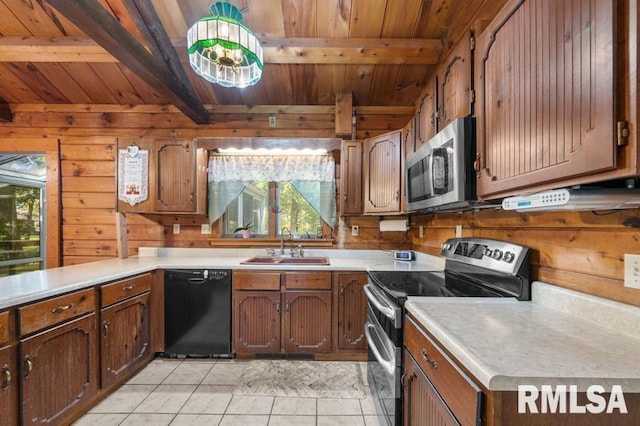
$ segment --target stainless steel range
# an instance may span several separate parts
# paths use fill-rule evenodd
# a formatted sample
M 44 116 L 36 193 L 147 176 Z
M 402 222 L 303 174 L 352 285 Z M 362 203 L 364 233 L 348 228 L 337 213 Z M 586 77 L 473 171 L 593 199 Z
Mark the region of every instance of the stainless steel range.
M 455 297 L 511 297 L 521 300 L 530 300 L 529 248 L 502 241 L 477 238 L 456 238 L 447 240 L 442 246 L 441 254 L 445 259 L 445 270 L 437 272 L 384 271 L 370 271 L 368 283 L 364 288 L 368 299 L 368 321 L 364 327 L 368 345 L 368 378 L 381 425 L 402 425 L 402 397 L 401 378 L 403 369 L 402 360 L 403 306 L 408 296 Z

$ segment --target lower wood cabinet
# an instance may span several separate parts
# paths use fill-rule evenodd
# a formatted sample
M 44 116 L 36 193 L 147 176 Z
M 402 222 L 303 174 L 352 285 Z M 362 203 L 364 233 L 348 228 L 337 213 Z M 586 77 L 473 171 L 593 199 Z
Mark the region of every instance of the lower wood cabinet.
M 249 290 L 239 291 L 233 291 L 233 329 L 234 351 L 239 352 L 278 353 L 281 346 L 281 324 L 280 303 L 281 297 L 279 291 L 260 290 L 256 291 Z
M 19 391 L 18 384 L 19 380 L 18 367 L 18 347 L 15 343 L 0 348 L 0 424 L 11 426 L 19 424 Z
M 90 404 L 98 389 L 98 342 L 96 330 L 96 316 L 94 312 L 76 319 L 20 340 L 22 371 L 21 377 L 22 399 L 22 425 L 38 424 L 63 424 L 71 417 Z
M 404 394 L 405 398 L 404 409 L 405 425 L 426 426 L 460 425 L 465 426 L 479 425 L 481 421 L 482 391 L 425 332 L 414 321 L 412 317 L 408 315 L 405 322 L 404 334 L 405 354 Z
M 331 272 L 280 272 L 234 271 L 233 282 L 233 332 L 234 352 L 239 353 L 326 353 L 332 351 L 332 311 Z
M 338 337 L 337 341 L 338 349 L 343 350 L 353 350 L 366 351 L 367 347 L 367 343 L 364 334 L 364 328 L 367 318 L 367 298 L 362 288 L 367 284 L 367 274 L 360 272 L 340 272 L 336 273 L 338 310 Z
M 150 353 L 150 335 L 149 308 L 150 293 L 146 292 L 140 295 L 115 304 L 101 310 L 101 341 L 100 345 L 101 353 L 101 383 L 103 388 L 108 386 L 133 373 L 145 360 Z
M 403 384 L 404 392 L 403 411 L 404 425 L 437 426 L 456 426 L 460 424 L 457 421 L 417 363 L 409 353 L 405 352 L 404 358 L 405 368 L 404 382 Z

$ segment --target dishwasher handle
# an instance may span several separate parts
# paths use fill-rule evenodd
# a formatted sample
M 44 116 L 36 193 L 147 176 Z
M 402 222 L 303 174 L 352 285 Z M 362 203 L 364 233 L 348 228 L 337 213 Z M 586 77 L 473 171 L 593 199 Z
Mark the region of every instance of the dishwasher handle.
M 207 280 L 204 278 L 197 278 L 191 277 L 190 279 L 189 277 L 187 281 L 192 284 L 202 284 L 206 282 Z

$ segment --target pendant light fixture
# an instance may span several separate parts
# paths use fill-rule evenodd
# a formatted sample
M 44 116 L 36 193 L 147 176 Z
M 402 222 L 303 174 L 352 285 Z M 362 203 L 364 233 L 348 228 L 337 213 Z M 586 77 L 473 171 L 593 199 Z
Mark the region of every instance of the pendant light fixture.
M 253 32 L 242 24 L 242 12 L 236 7 L 227 2 L 216 2 L 210 6 L 211 16 L 203 17 L 188 30 L 187 42 L 190 64 L 196 73 L 211 82 L 219 84 L 225 87 L 235 87 L 242 88 L 256 84 L 261 78 L 263 66 L 263 50 Z

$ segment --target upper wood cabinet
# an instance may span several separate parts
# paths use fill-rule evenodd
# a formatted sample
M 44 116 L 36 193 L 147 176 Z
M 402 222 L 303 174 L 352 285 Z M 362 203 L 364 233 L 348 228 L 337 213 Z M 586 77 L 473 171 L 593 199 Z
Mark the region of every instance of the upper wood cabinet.
M 473 112 L 472 107 L 473 100 L 472 93 L 473 86 L 472 75 L 473 66 L 472 33 L 463 38 L 445 58 L 440 63 L 426 85 L 416 104 L 415 129 L 415 149 L 419 148 L 454 119 L 468 116 Z
M 564 0 L 536 2 L 529 0 L 513 0 L 508 3 L 478 38 L 475 58 L 478 164 L 478 196 L 489 199 L 512 194 L 519 190 L 530 190 L 546 183 L 565 184 L 571 178 L 616 168 L 615 115 L 614 93 L 616 78 L 613 67 L 617 60 L 614 21 L 615 2 L 611 0 L 590 0 L 578 1 Z
M 340 180 L 340 187 L 341 191 L 340 198 L 340 214 L 345 215 L 362 214 L 363 206 L 363 193 L 362 189 L 363 179 L 363 167 L 362 163 L 363 157 L 363 142 L 355 140 L 346 140 L 342 142 L 341 149 Z
M 197 147 L 197 142 L 193 140 L 169 139 L 142 139 L 133 141 L 125 139 L 118 141 L 119 149 L 123 149 L 134 141 L 140 148 L 149 150 L 148 199 L 133 206 L 125 202 L 118 200 L 118 211 L 123 212 L 187 214 L 206 214 L 207 202 L 207 151 Z
M 401 186 L 402 176 L 402 151 L 401 147 L 402 131 L 397 130 L 364 141 L 364 214 L 386 214 L 401 213 L 401 205 L 402 190 Z

